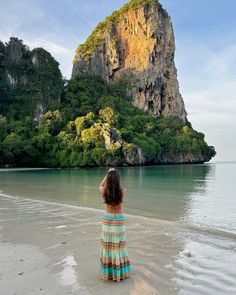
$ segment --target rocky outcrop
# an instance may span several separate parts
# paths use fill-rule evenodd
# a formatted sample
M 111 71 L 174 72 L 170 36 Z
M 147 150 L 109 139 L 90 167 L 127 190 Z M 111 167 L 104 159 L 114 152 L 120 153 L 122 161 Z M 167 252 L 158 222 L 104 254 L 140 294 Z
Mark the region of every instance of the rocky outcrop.
M 25 51 L 29 49 L 24 45 L 23 45 L 22 41 L 15 37 L 11 37 L 4 51 L 5 58 L 5 62 L 6 60 L 8 65 L 5 71 L 6 79 L 8 86 L 12 89 L 16 89 L 21 83 L 21 81 L 24 85 L 26 82 L 26 77 L 17 73 L 16 74 L 15 68 L 19 66 L 24 56 Z
M 157 1 L 153 0 L 140 1 L 136 0 L 131 0 L 124 6 L 120 10 L 115 12 L 98 25 L 84 44 L 80 45 L 77 49 L 72 72 L 72 77 L 79 77 L 84 74 L 96 76 L 101 76 L 105 81 L 110 82 L 125 79 L 127 83 L 127 93 L 132 99 L 134 105 L 156 117 L 162 115 L 166 116 L 169 115 L 179 116 L 184 122 L 186 119 L 186 113 L 183 100 L 179 90 L 176 67 L 174 62 L 175 44 L 171 20 L 167 13 Z
M 35 48 L 37 49 L 33 49 L 31 53 L 31 61 L 34 66 L 34 67 L 38 68 L 42 68 L 40 69 L 47 67 L 52 63 L 53 60 L 57 66 L 59 65 L 54 59 L 49 52 L 42 48 Z
M 8 45 L 7 52 L 9 60 L 13 61 L 11 62 L 19 63 L 21 60 L 22 59 L 24 50 L 25 50 L 25 46 L 23 45 L 22 41 L 15 37 L 11 37 L 9 42 Z
M 180 164 L 193 163 L 191 164 L 198 163 L 202 163 L 207 162 L 210 160 L 208 155 L 202 153 L 196 154 L 194 154 L 190 152 L 180 152 L 182 153 L 167 152 L 157 161 L 155 161 L 155 164 Z
M 135 165 L 133 166 L 140 165 L 144 165 L 146 162 L 146 160 L 144 156 L 143 157 L 143 153 L 142 149 L 137 146 L 133 144 L 128 143 L 124 143 L 122 150 L 123 155 L 125 160 L 125 163 L 129 165 Z
M 59 64 L 51 55 L 51 54 L 42 48 L 36 48 L 31 51 L 28 46 L 24 45 L 22 40 L 15 37 L 11 37 L 9 42 L 4 44 L 4 43 L 0 41 L 0 101 L 2 101 L 0 108 L 0 112 L 5 113 L 9 110 L 11 104 L 14 111 L 14 116 L 17 117 L 21 116 L 20 111 L 25 114 L 27 109 L 28 115 L 33 115 L 37 121 L 47 109 L 51 103 L 60 101 L 60 99 L 63 89 L 63 81 L 61 73 L 59 69 Z M 22 110 L 17 107 L 14 103 L 17 104 L 17 101 L 22 106 Z M 17 100 L 13 100 L 15 95 L 17 96 Z
M 123 142 L 123 141 L 120 134 L 119 134 L 118 130 L 110 126 L 106 126 L 108 127 L 105 127 L 102 133 L 103 139 L 104 137 L 104 142 L 106 149 L 111 150 L 116 150 L 120 148 L 122 146 Z
M 17 87 L 18 81 L 18 77 L 14 77 L 13 75 L 6 71 L 8 85 L 13 89 L 15 89 Z

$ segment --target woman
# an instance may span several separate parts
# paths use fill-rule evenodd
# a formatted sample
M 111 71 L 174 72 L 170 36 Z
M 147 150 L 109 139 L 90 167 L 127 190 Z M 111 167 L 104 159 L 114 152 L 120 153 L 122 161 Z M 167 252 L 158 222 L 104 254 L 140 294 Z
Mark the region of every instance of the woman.
M 126 247 L 125 225 L 124 224 L 125 218 L 122 212 L 121 203 L 123 202 L 125 194 L 125 189 L 121 187 L 120 183 L 120 179 L 119 172 L 112 167 L 102 181 L 99 188 L 104 200 L 105 206 L 106 211 L 103 217 L 102 228 L 100 252 L 100 263 L 101 279 L 106 280 L 110 279 L 117 282 L 123 279 L 130 277 L 131 268 Z

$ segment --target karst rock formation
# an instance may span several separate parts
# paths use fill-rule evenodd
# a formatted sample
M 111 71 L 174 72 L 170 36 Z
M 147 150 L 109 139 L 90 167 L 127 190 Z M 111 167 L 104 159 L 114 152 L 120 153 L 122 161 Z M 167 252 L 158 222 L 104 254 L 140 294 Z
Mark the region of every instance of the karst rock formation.
M 127 93 L 132 99 L 133 104 L 143 110 L 147 111 L 155 117 L 162 116 L 177 116 L 186 122 L 186 113 L 183 99 L 179 91 L 179 84 L 177 78 L 177 72 L 174 61 L 175 49 L 175 40 L 170 16 L 166 12 L 158 1 L 154 0 L 131 0 L 119 10 L 115 12 L 98 25 L 86 41 L 77 48 L 73 66 L 72 77 L 79 77 L 84 74 L 102 77 L 105 81 L 110 82 L 117 81 L 121 79 L 126 81 L 127 89 Z

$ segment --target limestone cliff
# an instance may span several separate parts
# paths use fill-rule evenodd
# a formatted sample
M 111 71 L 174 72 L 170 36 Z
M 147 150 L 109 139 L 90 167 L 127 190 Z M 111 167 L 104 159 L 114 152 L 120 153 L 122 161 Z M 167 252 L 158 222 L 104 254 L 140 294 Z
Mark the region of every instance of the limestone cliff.
M 51 55 L 51 54 L 42 48 L 36 48 L 31 51 L 27 46 L 23 44 L 23 41 L 15 37 L 11 37 L 9 42 L 4 44 L 5 43 L 0 42 L 0 113 L 4 114 L 9 113 L 16 117 L 20 117 L 21 113 L 31 115 L 38 119 L 51 103 L 59 100 L 63 89 L 63 82 L 61 73 L 59 69 L 59 64 Z
M 186 119 L 186 113 L 183 100 L 179 90 L 176 67 L 174 62 L 175 44 L 171 20 L 167 13 L 162 7 L 160 3 L 155 0 L 131 0 L 119 10 L 115 12 L 98 25 L 89 37 L 86 42 L 78 47 L 75 55 L 73 68 L 72 77 L 79 77 L 84 74 L 96 76 L 101 76 L 105 81 L 110 82 L 125 79 L 127 82 L 127 94 L 132 97 L 133 104 L 143 110 L 148 111 L 155 117 L 162 115 L 172 115 L 180 117 L 184 122 Z

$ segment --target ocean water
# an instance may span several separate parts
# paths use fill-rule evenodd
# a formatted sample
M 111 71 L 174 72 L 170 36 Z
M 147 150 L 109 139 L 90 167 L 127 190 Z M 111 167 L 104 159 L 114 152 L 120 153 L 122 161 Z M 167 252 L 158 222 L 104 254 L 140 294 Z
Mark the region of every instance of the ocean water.
M 176 231 L 176 239 L 181 240 L 182 248 L 166 267 L 174 270 L 175 274 L 173 279 L 179 294 L 236 294 L 236 189 L 235 184 L 236 166 L 235 162 L 195 165 L 182 165 L 164 166 L 120 168 L 121 180 L 127 191 L 124 204 L 124 213 L 153 218 L 161 223 L 165 222 L 169 228 L 173 227 Z M 78 169 L 74 170 L 60 169 L 0 169 L 0 196 L 19 197 L 92 208 L 103 209 L 102 199 L 98 191 L 99 184 L 107 169 Z
M 232 233 L 236 233 L 236 185 L 235 181 L 236 169 L 236 163 L 226 163 L 195 165 L 182 165 L 128 168 L 119 168 L 123 185 L 127 188 L 127 193 L 124 205 L 124 211 L 128 213 L 183 223 L 187 223 L 206 228 L 217 229 Z M 103 209 L 102 199 L 98 191 L 99 184 L 106 172 L 106 169 L 80 169 L 76 170 L 56 169 L 10 169 L 8 170 L 0 169 L 0 192 L 6 194 L 75 205 L 94 208 Z

